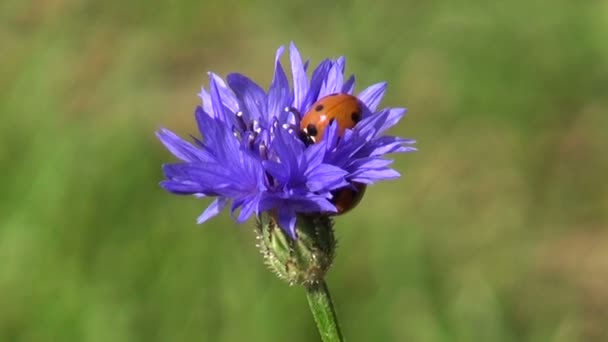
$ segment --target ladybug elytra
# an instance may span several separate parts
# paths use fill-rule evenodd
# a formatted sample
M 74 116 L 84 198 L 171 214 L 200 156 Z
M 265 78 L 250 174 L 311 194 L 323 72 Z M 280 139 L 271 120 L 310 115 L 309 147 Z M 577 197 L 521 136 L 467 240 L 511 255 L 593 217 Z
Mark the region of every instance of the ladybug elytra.
M 323 137 L 324 132 L 327 126 L 331 124 L 334 120 L 338 122 L 339 136 L 344 134 L 345 129 L 351 129 L 362 119 L 362 105 L 357 97 L 347 94 L 341 94 L 335 93 L 322 98 L 313 104 L 310 109 L 303 117 L 300 124 L 300 127 L 306 137 L 314 143 L 320 141 Z

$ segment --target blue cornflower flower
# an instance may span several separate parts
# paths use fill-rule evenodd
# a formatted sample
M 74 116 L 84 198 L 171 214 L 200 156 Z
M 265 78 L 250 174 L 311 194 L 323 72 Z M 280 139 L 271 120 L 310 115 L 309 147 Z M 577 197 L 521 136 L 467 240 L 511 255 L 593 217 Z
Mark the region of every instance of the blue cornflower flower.
M 293 89 L 279 60 L 285 49 L 279 48 L 276 55 L 274 77 L 267 92 L 243 74 L 229 74 L 225 81 L 215 73 L 210 73 L 209 89 L 201 88 L 202 106 L 196 107 L 195 116 L 202 139 L 193 138 L 193 143 L 187 142 L 168 130 L 162 129 L 156 134 L 162 142 L 181 162 L 162 166 L 166 178 L 160 186 L 173 193 L 216 198 L 198 219 L 199 224 L 218 214 L 230 203 L 232 216 L 241 224 L 255 213 L 270 212 L 278 218 L 279 225 L 294 238 L 296 218 L 298 213 L 334 213 L 338 210 L 331 201 L 336 191 L 356 183 L 369 184 L 377 181 L 399 177 L 398 173 L 389 167 L 390 161 L 381 158 L 388 153 L 413 151 L 413 140 L 381 135 L 385 131 L 396 124 L 405 114 L 405 108 L 377 109 L 386 89 L 386 83 L 377 83 L 356 95 L 363 105 L 363 116 L 353 129 L 347 129 L 342 137 L 338 137 L 338 123 L 331 124 L 326 131 L 324 139 L 309 147 L 300 138 L 299 126 L 301 118 L 297 113 L 306 113 L 317 100 L 333 93 L 354 94 L 355 77 L 344 79 L 345 58 L 323 60 L 308 77 L 308 62 L 304 63 L 293 42 L 290 47 L 290 55 Z

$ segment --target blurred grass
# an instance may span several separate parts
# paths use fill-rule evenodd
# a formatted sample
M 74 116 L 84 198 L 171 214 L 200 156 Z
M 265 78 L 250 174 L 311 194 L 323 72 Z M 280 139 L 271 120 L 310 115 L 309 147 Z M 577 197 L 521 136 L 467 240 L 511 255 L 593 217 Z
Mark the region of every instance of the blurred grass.
M 237 227 L 225 214 L 200 228 L 193 222 L 207 202 L 167 195 L 156 185 L 161 178 L 160 165 L 172 159 L 152 135 L 162 125 L 184 134 L 195 132 L 192 114 L 200 85 L 207 83 L 205 72 L 241 71 L 268 85 L 275 48 L 293 39 L 314 64 L 325 56 L 347 55 L 349 72 L 357 73 L 359 88 L 382 79 L 390 83 L 384 105 L 407 106 L 411 114 L 393 133 L 417 138 L 419 153 L 396 157 L 396 168 L 404 171 L 404 179 L 372 188 L 357 211 L 338 220 L 339 254 L 329 279 L 346 336 L 352 341 L 607 341 L 608 293 L 608 182 L 607 134 L 608 124 L 608 5 L 600 0 L 575 3 L 563 0 L 495 3 L 471 0 L 462 2 L 364 1 L 250 2 L 93 2 L 69 0 L 11 0 L 0 2 L 0 169 L 5 179 L 0 204 L 0 341 L 308 341 L 318 339 L 301 289 L 286 287 L 262 266 L 250 227 Z

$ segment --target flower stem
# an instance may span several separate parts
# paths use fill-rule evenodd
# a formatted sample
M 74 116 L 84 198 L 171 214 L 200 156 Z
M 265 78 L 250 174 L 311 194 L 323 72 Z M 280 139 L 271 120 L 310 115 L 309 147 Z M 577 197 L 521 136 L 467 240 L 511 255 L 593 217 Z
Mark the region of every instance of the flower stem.
M 334 309 L 329 290 L 324 280 L 319 281 L 321 282 L 306 287 L 307 297 L 311 311 L 316 322 L 316 323 L 323 342 L 341 342 L 343 339 L 339 326 L 335 310 Z

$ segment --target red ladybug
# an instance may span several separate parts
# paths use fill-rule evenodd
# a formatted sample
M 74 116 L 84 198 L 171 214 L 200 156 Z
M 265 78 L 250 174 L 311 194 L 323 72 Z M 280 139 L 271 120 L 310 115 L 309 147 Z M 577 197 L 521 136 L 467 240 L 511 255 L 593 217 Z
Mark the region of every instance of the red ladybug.
M 307 139 L 314 143 L 320 141 L 323 137 L 324 132 L 327 126 L 337 119 L 339 130 L 339 137 L 344 134 L 345 129 L 351 129 L 362 119 L 362 105 L 357 97 L 347 94 L 340 94 L 336 93 L 324 97 L 313 104 L 310 109 L 303 117 L 299 126 Z
M 343 135 L 346 129 L 351 129 L 362 119 L 362 105 L 357 97 L 347 94 L 331 94 L 315 102 L 301 120 L 300 126 L 304 141 L 308 143 L 316 143 L 323 139 L 325 128 L 335 120 L 337 120 L 339 137 Z M 332 202 L 338 210 L 336 215 L 344 214 L 354 208 L 361 201 L 367 185 L 360 183 L 353 183 L 354 189 L 348 187 L 333 192 L 334 197 Z
M 334 215 L 341 215 L 349 211 L 358 205 L 362 198 L 365 192 L 366 188 L 365 184 L 355 182 L 354 185 L 355 189 L 347 188 L 343 188 L 334 192 L 333 193 L 334 197 L 331 202 L 336 206 L 338 212 Z

